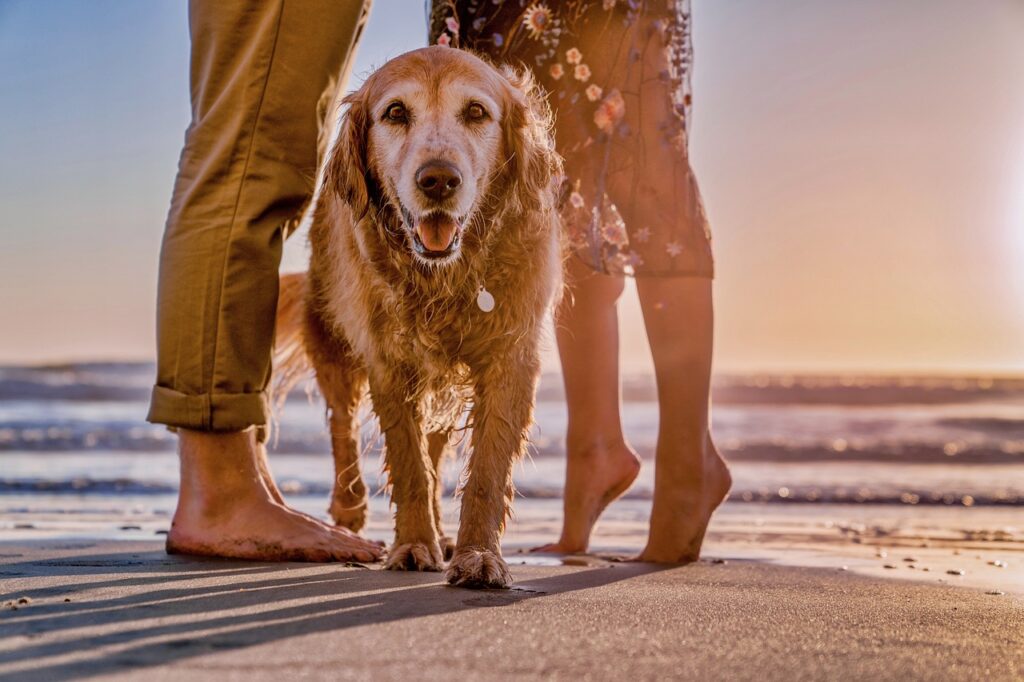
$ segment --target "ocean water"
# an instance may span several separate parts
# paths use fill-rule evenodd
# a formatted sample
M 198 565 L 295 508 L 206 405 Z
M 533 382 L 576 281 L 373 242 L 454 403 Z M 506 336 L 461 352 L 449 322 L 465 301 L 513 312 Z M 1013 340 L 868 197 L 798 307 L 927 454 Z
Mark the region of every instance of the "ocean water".
M 714 383 L 713 435 L 734 470 L 735 485 L 730 499 L 735 503 L 1007 507 L 1024 506 L 1024 379 L 980 377 L 719 376 Z M 178 476 L 173 433 L 144 421 L 153 370 L 152 365 L 111 363 L 0 368 L 0 511 L 33 499 L 72 506 L 113 498 L 137 500 L 173 497 Z M 271 464 L 284 490 L 291 498 L 320 498 L 328 494 L 333 477 L 322 404 L 317 395 L 297 392 L 288 399 L 272 447 Z M 544 376 L 540 389 L 530 458 L 517 466 L 516 481 L 522 498 L 557 500 L 563 486 L 565 411 L 559 376 Z M 626 498 L 643 501 L 651 496 L 658 415 L 652 378 L 635 376 L 624 382 L 623 420 L 629 440 L 645 460 L 642 474 Z M 381 440 L 370 418 L 364 432 L 364 473 L 373 489 L 381 488 Z M 455 487 L 461 465 L 449 465 L 446 477 L 449 487 Z

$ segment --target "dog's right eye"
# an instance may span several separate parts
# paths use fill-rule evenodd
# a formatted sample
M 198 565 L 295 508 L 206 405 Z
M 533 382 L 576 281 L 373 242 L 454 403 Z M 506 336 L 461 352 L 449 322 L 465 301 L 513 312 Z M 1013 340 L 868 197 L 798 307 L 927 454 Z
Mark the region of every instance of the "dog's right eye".
M 384 119 L 390 122 L 397 123 L 406 123 L 408 120 L 408 113 L 403 104 L 399 102 L 395 102 L 388 106 L 384 115 Z

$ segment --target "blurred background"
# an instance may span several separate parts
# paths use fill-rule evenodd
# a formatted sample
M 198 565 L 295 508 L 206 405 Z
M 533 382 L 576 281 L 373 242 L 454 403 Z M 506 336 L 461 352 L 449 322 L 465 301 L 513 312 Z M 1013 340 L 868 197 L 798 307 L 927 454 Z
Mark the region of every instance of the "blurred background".
M 712 221 L 718 275 L 714 430 L 725 454 L 736 466 L 735 504 L 875 505 L 880 510 L 922 505 L 984 509 L 996 526 L 1024 504 L 1024 87 L 1024 3 L 1020 0 L 727 0 L 694 0 L 695 100 L 690 149 Z M 158 250 L 176 164 L 189 116 L 187 4 L 176 0 L 1 0 L 0 10 L 0 185 L 4 242 L 0 255 L 0 504 L 11 517 L 34 510 L 37 528 L 67 522 L 61 515 L 38 522 L 40 510 L 123 509 L 123 500 L 158 517 L 172 506 L 177 470 L 170 433 L 144 422 L 154 351 L 154 307 Z M 273 465 L 292 496 L 318 511 L 331 479 L 319 404 L 299 398 L 288 409 Z M 651 456 L 658 421 L 642 322 L 630 284 L 621 311 L 626 431 L 644 457 Z M 560 494 L 564 411 L 553 341 L 545 359 L 534 460 L 519 473 L 526 498 L 556 500 Z M 349 88 L 388 58 L 426 42 L 421 0 L 376 0 Z M 284 268 L 301 270 L 306 258 L 304 236 L 288 244 Z M 649 464 L 628 499 L 649 498 L 652 468 Z

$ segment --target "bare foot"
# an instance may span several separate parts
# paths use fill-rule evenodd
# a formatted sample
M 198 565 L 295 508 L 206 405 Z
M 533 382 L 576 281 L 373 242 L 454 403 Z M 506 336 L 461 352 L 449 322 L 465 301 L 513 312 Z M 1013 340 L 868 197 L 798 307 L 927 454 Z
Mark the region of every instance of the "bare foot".
M 181 486 L 178 504 L 167 541 L 167 552 L 174 553 L 265 561 L 371 561 L 379 559 L 383 551 L 380 545 L 344 529 L 334 528 L 282 505 L 263 479 L 270 474 L 261 460 L 263 455 L 251 432 L 209 433 L 182 430 L 180 434 Z
M 622 440 L 610 447 L 594 447 L 569 453 L 567 459 L 567 470 L 564 503 L 563 529 L 559 541 L 535 548 L 530 551 L 560 553 L 581 553 L 587 550 L 593 526 L 608 505 L 628 490 L 640 472 L 640 460 L 634 451 Z
M 658 563 L 686 563 L 698 560 L 706 530 L 712 514 L 727 496 L 732 483 L 731 475 L 726 464 L 708 436 L 703 455 L 703 466 L 686 466 L 685 460 L 679 460 L 680 467 L 674 471 L 656 472 L 659 477 L 651 518 L 649 538 L 645 548 L 636 560 Z
M 341 508 L 337 489 L 333 494 L 332 502 L 328 511 L 337 526 L 343 526 L 340 529 L 317 518 L 307 514 L 293 510 L 293 512 L 300 514 L 332 531 L 337 531 L 340 537 L 344 539 L 352 535 L 345 530 L 360 533 L 366 523 L 368 502 L 364 485 L 361 489 L 362 497 L 355 507 L 349 508 Z M 280 505 L 288 507 L 272 475 L 270 468 L 265 445 L 257 444 L 255 448 L 256 462 L 259 473 L 273 500 Z M 380 547 L 384 547 L 384 543 L 379 541 L 372 541 Z
M 285 505 L 284 498 L 273 477 L 269 464 L 266 448 L 264 444 L 260 443 L 255 446 L 254 456 L 259 473 L 273 500 L 279 504 Z

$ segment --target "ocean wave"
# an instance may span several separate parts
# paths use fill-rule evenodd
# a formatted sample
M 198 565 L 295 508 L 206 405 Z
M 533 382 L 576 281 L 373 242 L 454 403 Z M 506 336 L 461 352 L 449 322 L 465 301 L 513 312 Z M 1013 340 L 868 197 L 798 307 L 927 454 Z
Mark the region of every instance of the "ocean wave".
M 89 495 L 142 495 L 177 494 L 177 488 L 163 483 L 142 481 L 124 478 L 107 479 L 76 478 L 61 480 L 33 478 L 29 479 L 0 479 L 0 494 L 66 494 Z
M 989 465 L 994 464 L 1024 464 L 1024 434 L 1015 434 L 1020 439 L 1012 440 L 987 438 L 977 442 L 961 441 L 894 440 L 889 438 L 832 438 L 824 440 L 785 438 L 730 438 L 719 440 L 719 449 L 730 461 L 795 463 L 806 462 L 843 462 Z M 68 422 L 57 425 L 35 421 L 0 424 L 0 453 L 167 453 L 176 450 L 176 436 L 161 426 L 131 422 L 96 425 L 89 422 Z M 330 443 L 325 429 L 287 429 L 270 443 L 270 451 L 276 456 L 319 454 L 329 457 Z M 530 446 L 531 457 L 543 459 L 565 457 L 564 447 L 559 439 L 536 435 Z M 653 441 L 639 443 L 637 449 L 644 459 L 653 458 Z M 381 440 L 378 436 L 364 440 L 364 449 L 371 452 L 380 450 Z M 1001 423 L 996 430 L 1007 430 Z
M 945 377 L 911 376 L 756 374 L 719 374 L 714 377 L 712 391 L 714 402 L 723 405 L 932 405 L 994 400 L 1024 399 L 1024 377 L 952 376 Z M 148 400 L 156 369 L 152 363 L 75 363 L 71 364 L 36 366 L 0 366 L 0 401 L 138 401 L 143 403 Z M 651 402 L 657 399 L 653 375 L 635 375 L 623 377 L 622 398 L 628 402 Z M 546 373 L 539 384 L 538 401 L 564 402 L 564 393 L 560 376 Z M 295 396 L 305 400 L 305 387 L 296 390 Z
M 1013 491 L 981 491 L 968 489 L 935 490 L 913 489 L 891 489 L 879 487 L 850 487 L 838 485 L 804 485 L 773 488 L 762 487 L 733 490 L 727 499 L 732 502 L 747 503 L 842 505 L 856 504 L 953 507 L 1024 506 L 1024 495 Z M 68 479 L 0 479 L 0 495 L 32 494 L 110 496 L 170 495 L 177 494 L 177 488 L 164 483 L 124 478 L 108 479 L 81 478 Z M 284 480 L 279 486 L 287 496 L 328 497 L 332 491 L 329 484 Z M 527 483 L 517 485 L 517 496 L 530 499 L 561 499 L 561 489 L 543 484 Z M 648 501 L 652 499 L 652 491 L 646 487 L 627 492 L 623 499 Z M 448 489 L 445 494 L 452 495 L 455 489 Z

